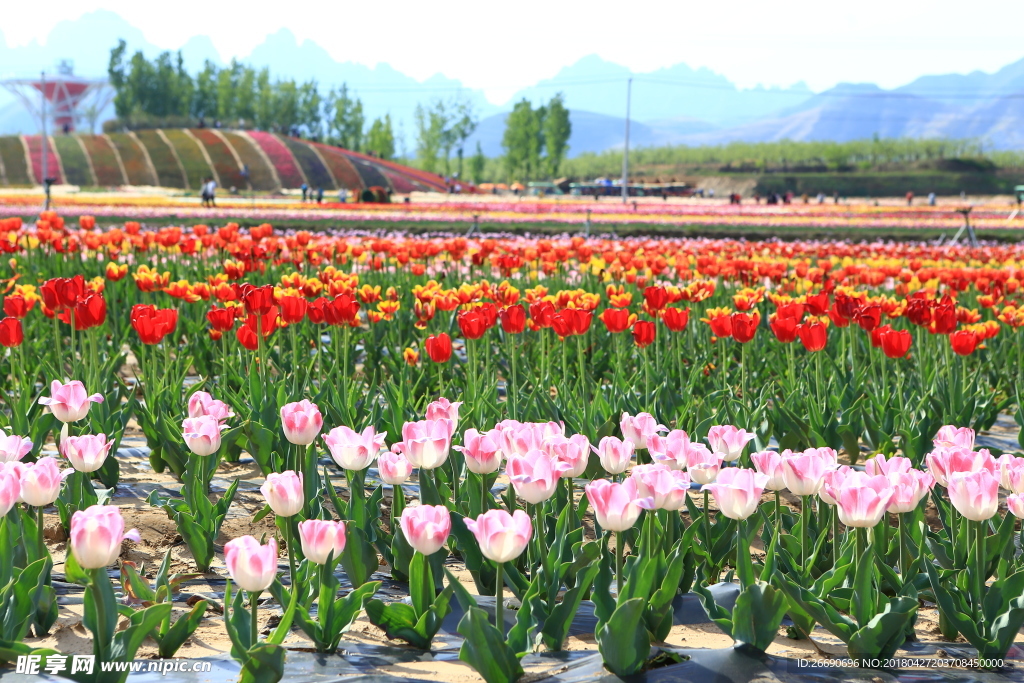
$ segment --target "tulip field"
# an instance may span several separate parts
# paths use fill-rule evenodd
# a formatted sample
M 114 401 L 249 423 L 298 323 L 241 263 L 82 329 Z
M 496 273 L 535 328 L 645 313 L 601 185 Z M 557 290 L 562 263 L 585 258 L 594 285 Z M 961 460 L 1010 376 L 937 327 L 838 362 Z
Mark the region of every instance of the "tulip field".
M 791 680 L 802 665 L 827 679 L 920 680 L 924 668 L 985 669 L 985 681 L 1012 680 L 1024 652 L 1024 532 L 1024 245 L 966 247 L 923 243 L 488 235 L 478 236 L 289 230 L 229 223 L 170 227 L 48 213 L 0 218 L 3 291 L 0 439 L 0 659 L 23 673 L 103 683 L 135 679 L 119 662 L 199 657 L 216 663 L 209 679 L 269 683 L 294 675 L 388 681 L 691 680 L 716 667 Z M 71 655 L 91 655 L 89 669 L 57 666 Z

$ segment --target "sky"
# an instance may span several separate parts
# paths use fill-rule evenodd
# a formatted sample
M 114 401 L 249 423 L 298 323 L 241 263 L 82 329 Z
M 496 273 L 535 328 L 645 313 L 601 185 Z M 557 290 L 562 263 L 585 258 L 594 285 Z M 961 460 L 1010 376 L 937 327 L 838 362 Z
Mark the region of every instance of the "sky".
M 741 86 L 788 86 L 802 81 L 818 92 L 841 82 L 873 82 L 887 88 L 902 85 L 921 75 L 995 70 L 1024 57 L 1024 1 L 994 0 L 911 2 L 904 0 L 861 0 L 857 2 L 788 1 L 776 5 L 740 0 L 724 4 L 652 0 L 641 3 L 603 2 L 578 3 L 525 0 L 504 3 L 454 0 L 438 3 L 404 0 L 370 5 L 343 0 L 310 0 L 300 3 L 185 2 L 174 12 L 166 4 L 121 0 L 48 0 L 42 13 L 34 3 L 5 2 L 2 31 L 9 47 L 43 42 L 55 23 L 101 9 L 118 13 L 160 48 L 175 49 L 196 35 L 208 35 L 223 59 L 244 58 L 270 34 L 285 26 L 300 40 L 314 40 L 338 60 L 373 65 L 384 62 L 420 81 L 439 73 L 485 91 L 487 98 L 497 104 L 519 89 L 551 76 L 585 55 L 593 54 L 642 72 L 683 62 L 692 67 L 707 67 Z

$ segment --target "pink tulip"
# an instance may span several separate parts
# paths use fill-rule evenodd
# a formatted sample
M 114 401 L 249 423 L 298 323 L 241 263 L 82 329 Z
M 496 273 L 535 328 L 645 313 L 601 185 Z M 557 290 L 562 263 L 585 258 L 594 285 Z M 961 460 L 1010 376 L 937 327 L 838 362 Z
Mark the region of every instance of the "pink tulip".
M 388 451 L 378 456 L 377 466 L 380 478 L 386 483 L 395 486 L 402 485 L 409 477 L 413 469 L 413 465 L 404 456 L 399 453 Z
M 208 392 L 198 391 L 189 396 L 188 407 L 188 414 L 190 418 L 196 418 L 205 416 L 209 416 L 221 423 L 234 416 L 233 411 L 229 405 L 224 402 L 214 399 Z
M 839 520 L 848 527 L 874 527 L 880 522 L 893 495 L 893 491 L 888 479 L 880 475 L 874 476 L 855 471 L 847 474 L 838 487 L 830 487 L 829 493 L 836 501 Z
M 947 425 L 940 428 L 933 439 L 933 445 L 937 448 L 955 448 L 973 450 L 975 439 L 975 430 L 966 427 L 958 428 L 951 425 Z
M 829 505 L 835 506 L 837 503 L 836 499 L 831 495 L 831 492 L 838 489 L 848 474 L 856 471 L 848 466 L 841 466 L 837 468 L 838 469 L 826 471 L 823 477 L 821 486 L 818 491 L 818 495 L 821 500 Z
M 825 473 L 833 468 L 830 462 L 815 450 L 811 450 L 801 453 L 794 453 L 784 456 L 782 460 L 783 476 L 787 487 L 794 495 L 803 496 L 815 495 L 821 486 Z
M 408 507 L 403 510 L 400 521 L 400 525 L 403 533 L 410 546 L 415 550 L 424 555 L 430 555 L 438 551 L 446 541 L 450 534 L 451 526 L 451 520 L 449 510 L 444 506 L 421 505 L 414 507 Z
M 690 486 L 690 475 L 684 471 L 674 470 L 663 464 L 650 464 L 634 467 L 631 473 L 631 478 L 635 481 L 639 497 L 653 499 L 653 508 L 669 510 L 678 510 L 684 507 Z
M 639 413 L 635 417 L 623 412 L 620 419 L 620 426 L 624 439 L 632 443 L 635 450 L 645 449 L 647 445 L 647 438 L 662 431 L 667 431 L 666 427 L 658 423 L 656 419 L 649 413 Z
M 464 446 L 453 447 L 454 449 L 463 453 L 467 468 L 471 472 L 479 474 L 488 474 L 499 470 L 503 455 L 501 448 L 502 441 L 500 433 L 497 429 L 482 433 L 473 428 L 465 430 L 463 436 Z
M 19 461 L 32 450 L 33 445 L 32 441 L 24 437 L 13 435 L 4 435 L 0 430 L 0 462 Z
M 265 483 L 261 487 L 261 492 L 276 515 L 282 517 L 290 517 L 299 513 L 302 509 L 305 502 L 303 487 L 303 475 L 290 470 L 282 473 L 271 472 L 267 475 Z
M 693 443 L 686 449 L 686 465 L 692 481 L 704 485 L 712 483 L 718 475 L 723 462 L 724 454 L 713 452 L 703 444 Z
M 589 441 L 585 435 L 577 434 L 570 437 L 559 435 L 547 439 L 544 443 L 544 450 L 559 463 L 569 467 L 561 475 L 565 478 L 574 478 L 582 476 L 587 467 L 592 448 Z
M 1016 493 L 1024 493 L 1024 458 L 1014 456 L 1011 454 L 1003 454 L 996 459 L 996 472 L 999 477 L 1001 487 L 1009 491 Z
M 865 461 L 865 471 L 870 475 L 879 475 L 888 476 L 905 473 L 909 472 L 912 468 L 912 461 L 908 458 L 896 456 L 887 459 L 882 453 Z
M 553 422 L 546 423 L 521 423 L 504 427 L 499 426 L 503 441 L 503 451 L 507 457 L 514 454 L 524 455 L 531 450 L 544 450 L 544 444 L 547 440 L 560 436 L 565 436 L 563 425 Z M 506 420 L 503 424 L 513 422 Z
M 746 468 L 731 467 L 722 469 L 719 473 L 714 483 L 702 486 L 702 490 L 708 490 L 713 495 L 721 513 L 731 519 L 742 520 L 748 518 L 756 509 L 768 480 L 768 476 Z
M 826 469 L 835 469 L 839 466 L 838 459 L 838 453 L 833 449 L 829 447 L 821 447 L 819 448 L 809 448 L 804 450 L 803 453 L 807 455 L 815 455 L 823 459 L 826 464 Z
M 0 517 L 6 515 L 17 503 L 21 497 L 21 483 L 19 474 L 12 471 L 4 470 L 0 472 Z
M 103 465 L 114 442 L 107 440 L 104 434 L 96 435 L 70 436 L 63 439 L 60 444 L 60 452 L 71 464 L 77 471 L 89 473 L 97 470 Z
M 536 504 L 548 499 L 553 495 L 558 481 L 563 472 L 567 471 L 568 466 L 563 463 L 559 463 L 541 450 L 532 450 L 524 455 L 514 455 L 508 458 L 506 465 L 506 472 L 517 494 L 529 503 Z
M 995 476 L 988 469 L 982 469 L 971 473 L 957 472 L 950 475 L 948 482 L 948 492 L 952 505 L 966 518 L 972 521 L 986 521 L 996 514 L 998 507 L 998 493 L 999 483 Z
M 449 436 L 453 435 L 459 420 L 459 409 L 463 402 L 457 402 L 453 403 L 443 397 L 427 405 L 425 419 L 430 420 L 450 420 L 452 432 Z
M 621 483 L 614 483 L 605 479 L 594 480 L 585 487 L 585 491 L 598 523 L 603 530 L 618 532 L 628 530 L 634 525 L 642 509 L 653 509 L 653 499 L 640 497 L 635 480 L 629 478 Z
M 766 488 L 773 491 L 778 491 L 786 488 L 782 463 L 782 456 L 777 452 L 768 450 L 752 454 L 751 459 L 756 471 L 767 476 L 768 480 Z
M 340 426 L 333 429 L 323 437 L 335 462 L 342 468 L 346 470 L 362 470 L 367 468 L 378 454 L 385 446 L 386 432 L 377 433 L 373 426 L 367 426 L 360 434 L 346 426 Z
M 276 539 L 271 537 L 265 545 L 261 545 L 257 539 L 252 536 L 244 536 L 232 540 L 225 544 L 224 549 L 225 564 L 231 577 L 240 588 L 251 593 L 259 593 L 269 588 L 276 578 L 278 562 L 278 549 Z
M 84 569 L 97 569 L 106 567 L 114 563 L 120 554 L 122 541 L 128 539 L 137 542 L 141 540 L 137 530 L 133 529 L 127 533 L 124 532 L 124 521 L 118 506 L 93 505 L 83 510 L 76 511 L 72 516 L 70 527 L 70 544 L 72 553 L 79 565 Z
M 24 502 L 21 496 L 21 488 L 20 483 L 26 473 L 32 464 L 19 461 L 0 462 L 0 474 L 7 473 L 13 476 L 18 481 L 18 496 L 15 502 L 18 503 Z
M 648 437 L 646 444 L 648 451 L 654 460 L 665 464 L 672 469 L 681 470 L 686 467 L 686 453 L 691 444 L 688 435 L 684 430 L 671 430 L 665 437 L 654 433 Z
M 632 461 L 634 446 L 631 440 L 621 440 L 613 436 L 606 436 L 601 439 L 597 448 L 592 448 L 594 453 L 598 455 L 602 466 L 608 474 L 620 474 L 628 469 Z
M 963 447 L 940 447 L 927 454 L 926 459 L 928 469 L 938 484 L 947 487 L 950 477 L 955 473 L 973 473 L 984 469 L 993 474 L 997 473 L 995 460 L 987 449 L 981 449 L 975 452 Z
M 887 512 L 895 514 L 909 513 L 916 509 L 918 505 L 934 484 L 934 478 L 928 473 L 914 469 L 904 472 L 887 475 L 893 490 L 893 495 L 888 505 Z
M 415 466 L 422 469 L 434 469 L 444 464 L 448 458 L 450 446 L 450 436 L 452 432 L 452 424 L 450 420 L 428 420 L 404 423 L 402 430 L 403 441 L 396 445 L 405 457 Z
M 298 528 L 303 556 L 311 562 L 322 565 L 327 563 L 329 557 L 333 551 L 333 560 L 338 560 L 346 545 L 346 524 L 342 521 L 334 521 L 315 519 L 309 519 L 299 523 Z
M 54 379 L 51 383 L 51 397 L 39 397 L 39 404 L 48 406 L 55 417 L 60 421 L 66 423 L 76 422 L 84 418 L 88 412 L 90 402 L 101 403 L 105 400 L 100 393 L 88 395 L 82 381 L 74 380 L 65 385 Z
M 56 459 L 52 457 L 44 457 L 26 466 L 20 477 L 21 498 L 30 506 L 44 507 L 53 503 L 58 498 L 62 478 L 60 469 Z
M 508 562 L 520 556 L 526 548 L 533 533 L 530 517 L 522 510 L 516 510 L 511 516 L 506 510 L 494 509 L 486 512 L 474 520 L 468 517 L 464 519 L 464 524 L 474 535 L 480 547 L 481 553 L 487 558 L 498 563 Z
M 756 435 L 731 425 L 714 426 L 709 429 L 707 439 L 709 446 L 713 452 L 722 453 L 725 461 L 731 461 L 737 459 L 742 453 L 747 444 L 754 439 Z
M 1019 518 L 1024 518 L 1024 494 L 1016 493 L 1007 496 L 1007 506 L 1009 511 L 1015 516 Z
M 287 404 L 280 409 L 282 424 L 285 437 L 292 444 L 307 446 L 313 443 L 322 429 L 323 421 L 319 408 L 307 399 Z
M 185 418 L 182 425 L 183 438 L 190 451 L 199 456 L 207 456 L 215 454 L 221 447 L 221 431 L 223 427 L 217 419 L 210 415 Z

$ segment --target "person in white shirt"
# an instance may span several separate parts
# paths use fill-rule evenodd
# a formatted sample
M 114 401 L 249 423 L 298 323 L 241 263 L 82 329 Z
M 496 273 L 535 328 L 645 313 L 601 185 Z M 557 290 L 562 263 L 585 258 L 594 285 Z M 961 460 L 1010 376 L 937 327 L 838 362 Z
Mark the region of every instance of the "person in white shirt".
M 209 207 L 215 207 L 215 193 L 217 185 L 216 181 L 211 178 L 208 182 L 206 186 L 206 193 L 209 203 Z

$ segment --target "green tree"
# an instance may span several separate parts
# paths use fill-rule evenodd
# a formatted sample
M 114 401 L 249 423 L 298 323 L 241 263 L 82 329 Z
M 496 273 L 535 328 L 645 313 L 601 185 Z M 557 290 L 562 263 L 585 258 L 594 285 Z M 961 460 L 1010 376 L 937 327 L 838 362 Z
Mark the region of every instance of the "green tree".
M 525 98 L 514 105 L 513 111 L 508 115 L 502 141 L 506 174 L 509 179 L 529 180 L 539 169 L 541 152 L 543 147 L 542 128 L 545 109 L 534 110 L 530 102 Z
M 419 167 L 427 172 L 438 173 L 438 164 L 444 141 L 444 137 L 448 121 L 443 103 L 437 101 L 429 110 L 418 104 L 414 113 L 414 118 L 417 131 L 416 142 L 416 160 Z
M 547 112 L 543 122 L 543 131 L 548 171 L 552 178 L 557 177 L 562 162 L 568 149 L 568 143 L 572 130 L 568 109 L 564 105 L 563 93 L 559 93 L 552 98 L 547 107 Z
M 480 142 L 477 140 L 475 153 L 469 158 L 469 167 L 471 179 L 474 184 L 480 184 L 483 179 L 486 162 L 486 158 L 483 152 Z
M 395 154 L 395 138 L 390 115 L 386 114 L 383 118 L 378 118 L 374 120 L 368 132 L 366 139 L 366 149 L 382 159 L 389 160 L 393 158 Z
M 343 84 L 336 92 L 332 92 L 328 98 L 328 126 L 330 133 L 329 141 L 333 144 L 358 152 L 362 148 L 364 119 L 362 102 L 357 98 L 350 97 L 347 84 Z
M 308 81 L 299 88 L 299 108 L 300 124 L 311 139 L 319 140 L 323 135 L 323 102 L 315 81 Z
M 197 118 L 204 118 L 215 119 L 219 117 L 217 91 L 218 73 L 219 69 L 211 61 L 207 60 L 196 78 L 192 109 L 192 115 Z

